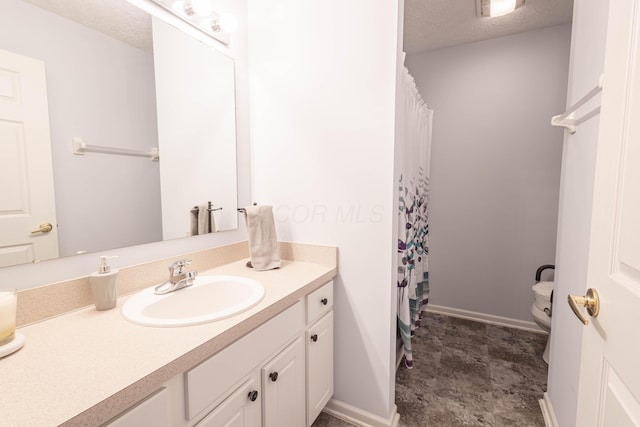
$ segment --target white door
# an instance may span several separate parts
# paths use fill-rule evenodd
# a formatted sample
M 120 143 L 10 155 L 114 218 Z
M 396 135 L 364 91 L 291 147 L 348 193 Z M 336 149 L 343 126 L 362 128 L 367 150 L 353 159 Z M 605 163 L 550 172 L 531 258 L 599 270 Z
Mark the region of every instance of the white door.
M 592 214 L 591 235 L 587 288 L 597 289 L 600 299 L 599 315 L 591 318 L 584 330 L 577 421 L 577 426 L 588 427 L 592 426 L 615 427 L 640 426 L 640 102 L 640 0 L 616 0 L 610 2 L 610 9 L 604 73 L 604 79 Z
M 58 256 L 57 228 L 56 224 L 47 97 L 44 62 L 3 50 L 0 51 L 0 267 L 54 258 Z M 42 223 L 42 231 L 38 231 Z

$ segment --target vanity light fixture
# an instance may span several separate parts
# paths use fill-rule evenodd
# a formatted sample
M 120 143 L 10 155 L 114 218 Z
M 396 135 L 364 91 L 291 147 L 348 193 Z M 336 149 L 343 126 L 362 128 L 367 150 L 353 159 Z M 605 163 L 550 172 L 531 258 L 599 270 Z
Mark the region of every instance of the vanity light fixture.
M 226 12 L 221 14 L 215 12 L 212 0 L 152 0 L 152 1 L 170 12 L 178 18 L 208 35 L 225 44 L 229 44 L 229 33 L 235 30 L 237 23 L 235 17 L 231 14 Z
M 477 15 L 481 17 L 494 17 L 503 16 L 512 12 L 521 7 L 525 4 L 525 0 L 476 0 L 477 10 Z
M 185 0 L 183 3 L 184 10 L 187 15 L 197 15 L 203 17 L 208 17 L 214 13 L 213 3 L 209 0 Z
M 224 12 L 220 14 L 219 18 L 212 20 L 212 31 L 220 31 L 233 32 L 237 27 L 237 21 L 234 15 L 228 12 Z

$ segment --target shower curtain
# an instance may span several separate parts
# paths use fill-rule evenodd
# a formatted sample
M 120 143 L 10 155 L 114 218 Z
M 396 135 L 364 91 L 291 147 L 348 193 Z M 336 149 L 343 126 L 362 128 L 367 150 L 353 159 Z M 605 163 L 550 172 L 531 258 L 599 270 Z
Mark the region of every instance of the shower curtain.
M 411 340 L 415 330 L 419 327 L 422 316 L 422 311 L 428 301 L 429 290 L 428 267 L 429 242 L 428 237 L 429 225 L 428 221 L 429 165 L 431 142 L 431 131 L 433 111 L 428 108 L 423 100 L 409 71 L 404 66 L 398 98 L 399 118 L 401 126 L 397 148 L 399 172 L 399 200 L 397 240 L 398 244 L 398 272 L 397 285 L 398 307 L 397 315 L 399 335 L 402 341 L 405 363 L 408 368 L 412 368 L 413 360 Z

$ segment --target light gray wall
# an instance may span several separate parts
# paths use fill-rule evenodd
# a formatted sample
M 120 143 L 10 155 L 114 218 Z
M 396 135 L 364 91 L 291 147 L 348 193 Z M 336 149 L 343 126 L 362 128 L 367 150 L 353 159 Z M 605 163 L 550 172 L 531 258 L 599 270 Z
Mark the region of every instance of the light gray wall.
M 583 326 L 564 302 L 567 294 L 584 295 L 587 275 L 594 174 L 599 126 L 599 116 L 581 124 L 575 135 L 565 135 L 563 155 L 556 265 L 556 293 L 558 297 L 553 312 L 548 385 L 548 391 L 554 411 L 560 426 L 575 426 L 576 416 Z M 567 105 L 571 105 L 596 86 L 603 71 L 609 1 L 589 2 L 577 1 L 574 6 L 573 28 Z M 587 113 L 600 104 L 599 95 L 581 109 L 581 113 Z
M 152 55 L 69 20 L 19 0 L 3 0 L 0 22 L 0 48 L 41 60 L 45 63 L 52 149 L 60 256 L 68 256 L 80 251 L 92 252 L 106 248 L 114 248 L 161 240 L 160 187 L 158 164 L 147 159 L 99 154 L 73 155 L 71 142 L 73 137 L 82 137 L 90 144 L 147 150 L 152 146 L 157 146 L 157 135 L 153 65 Z
M 428 105 L 434 112 L 431 164 L 430 227 L 430 302 L 435 305 L 531 322 L 532 289 L 536 267 L 554 262 L 562 141 L 562 131 L 550 126 L 550 118 L 563 110 L 566 92 L 571 26 L 566 24 L 514 35 L 408 56 L 407 65 Z

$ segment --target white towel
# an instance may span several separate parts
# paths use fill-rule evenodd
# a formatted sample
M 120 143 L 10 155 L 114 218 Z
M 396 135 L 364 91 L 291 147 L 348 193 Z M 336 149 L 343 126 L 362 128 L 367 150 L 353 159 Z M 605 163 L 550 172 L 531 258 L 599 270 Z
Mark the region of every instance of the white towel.
M 281 267 L 281 260 L 279 254 L 273 211 L 272 207 L 267 205 L 253 206 L 246 207 L 244 211 L 247 226 L 249 245 L 251 260 L 250 266 L 259 271 L 274 269 Z
M 213 212 L 208 212 L 208 205 L 203 205 L 197 206 L 190 210 L 190 236 L 205 234 L 216 231 L 215 222 Z
M 199 208 L 196 206 L 190 210 L 190 230 L 189 235 L 192 236 L 198 235 L 198 224 Z
M 210 224 L 209 222 L 210 214 L 208 211 L 208 205 L 199 205 L 198 208 L 198 235 L 210 233 Z

